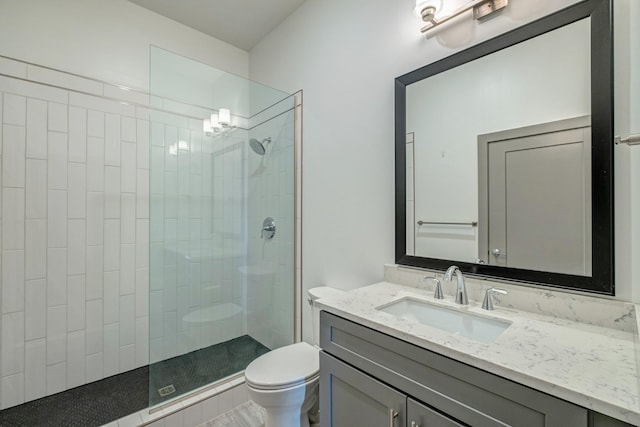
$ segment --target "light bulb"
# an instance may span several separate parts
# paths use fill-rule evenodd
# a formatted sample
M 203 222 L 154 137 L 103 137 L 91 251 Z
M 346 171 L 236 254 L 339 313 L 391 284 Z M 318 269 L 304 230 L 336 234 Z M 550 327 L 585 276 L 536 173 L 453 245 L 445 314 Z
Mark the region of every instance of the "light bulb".
M 210 116 L 210 125 L 212 130 L 215 131 L 219 131 L 221 127 L 221 126 L 218 115 L 214 113 L 213 112 Z
M 203 122 L 203 132 L 206 133 L 211 133 L 212 131 L 211 120 L 207 119 L 204 119 Z
M 228 126 L 230 123 L 231 119 L 230 110 L 225 108 L 220 108 L 218 112 L 218 123 L 219 123 L 224 126 Z

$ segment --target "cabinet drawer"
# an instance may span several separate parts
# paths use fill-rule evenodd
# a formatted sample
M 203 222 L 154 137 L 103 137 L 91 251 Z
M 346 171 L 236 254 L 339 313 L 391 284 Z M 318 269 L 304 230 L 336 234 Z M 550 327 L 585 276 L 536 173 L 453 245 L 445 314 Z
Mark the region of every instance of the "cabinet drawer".
M 410 427 L 467 427 L 461 424 L 447 416 L 436 411 L 410 398 L 407 398 L 407 426 Z
M 479 427 L 511 426 L 534 427 L 542 426 L 547 427 L 586 426 L 588 417 L 586 409 L 462 363 L 323 311 L 321 315 L 321 346 L 323 350 L 440 411 L 448 414 L 463 423 Z

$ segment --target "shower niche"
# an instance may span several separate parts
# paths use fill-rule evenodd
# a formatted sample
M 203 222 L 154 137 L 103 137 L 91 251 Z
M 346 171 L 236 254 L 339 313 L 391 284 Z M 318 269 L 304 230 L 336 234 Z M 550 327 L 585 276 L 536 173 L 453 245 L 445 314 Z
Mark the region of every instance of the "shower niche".
M 152 46 L 150 72 L 149 309 L 149 405 L 154 406 L 199 389 L 237 378 L 255 357 L 294 341 L 295 281 L 295 195 L 296 121 L 299 98 Z M 264 238 L 263 219 L 270 216 L 279 227 L 272 239 Z

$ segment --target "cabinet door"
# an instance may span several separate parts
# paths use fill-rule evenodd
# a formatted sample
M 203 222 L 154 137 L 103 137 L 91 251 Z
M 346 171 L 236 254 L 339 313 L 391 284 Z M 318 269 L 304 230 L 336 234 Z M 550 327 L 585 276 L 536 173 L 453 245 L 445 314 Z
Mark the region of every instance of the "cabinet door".
M 320 356 L 320 417 L 321 427 L 404 427 L 406 422 L 406 396 L 399 392 L 332 357 L 321 351 Z
M 407 402 L 407 427 L 465 427 L 467 424 L 462 424 L 408 397 Z

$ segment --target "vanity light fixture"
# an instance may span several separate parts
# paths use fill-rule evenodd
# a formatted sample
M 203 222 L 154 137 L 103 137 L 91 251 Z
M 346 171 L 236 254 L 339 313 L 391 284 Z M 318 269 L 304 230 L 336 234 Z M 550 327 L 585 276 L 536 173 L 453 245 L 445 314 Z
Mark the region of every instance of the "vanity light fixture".
M 416 5 L 413 11 L 427 24 L 421 28 L 421 32 L 424 33 L 472 9 L 473 9 L 473 19 L 481 20 L 508 6 L 508 0 L 473 0 L 450 13 L 444 16 L 437 17 L 438 12 L 441 12 L 441 8 L 442 1 L 424 0 L 416 0 Z
M 231 126 L 231 114 L 229 109 L 224 108 L 220 108 L 217 113 L 212 113 L 209 119 L 203 119 L 203 132 L 208 136 L 214 135 L 219 136 L 227 133 L 236 128 L 236 126 Z

